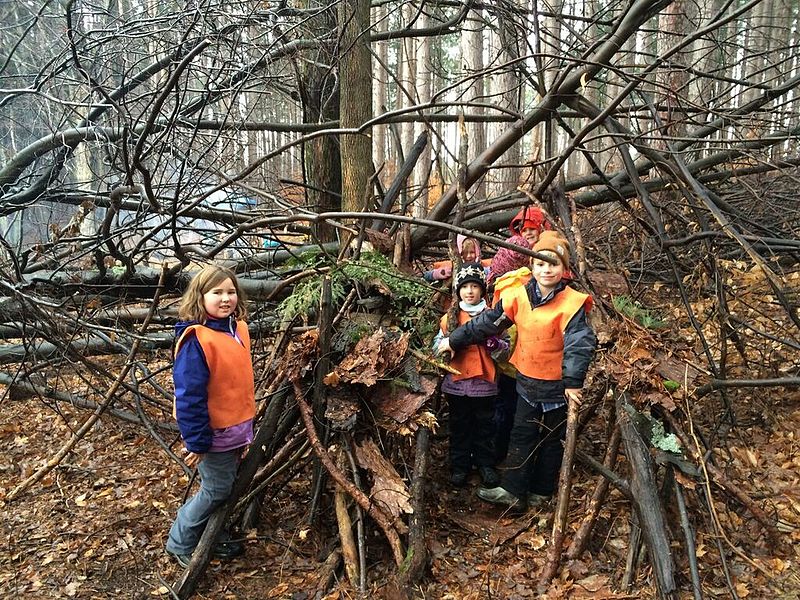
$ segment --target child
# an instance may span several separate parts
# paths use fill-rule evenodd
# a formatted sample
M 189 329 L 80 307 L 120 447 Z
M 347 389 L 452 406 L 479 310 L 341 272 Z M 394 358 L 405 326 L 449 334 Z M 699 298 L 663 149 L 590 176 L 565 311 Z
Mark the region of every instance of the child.
M 211 515 L 229 496 L 240 459 L 253 438 L 253 420 L 255 413 L 254 377 L 251 357 L 249 331 L 243 320 L 246 316 L 245 300 L 234 273 L 224 267 L 210 266 L 203 269 L 193 278 L 183 296 L 179 311 L 180 322 L 176 325 L 176 344 L 173 375 L 175 394 L 174 412 L 185 447 L 187 466 L 198 468 L 201 480 L 200 491 L 180 508 L 170 530 L 166 549 L 182 567 L 186 567 Z M 240 542 L 223 541 L 217 543 L 212 554 L 215 558 L 230 559 L 243 554 L 244 548 Z
M 531 247 L 538 241 L 540 235 L 543 231 L 551 229 L 542 210 L 534 206 L 528 206 L 518 212 L 509 224 L 509 229 L 513 235 L 520 235 L 526 239 Z
M 459 234 L 456 238 L 456 245 L 462 260 L 462 264 L 477 262 L 481 263 L 484 268 L 488 268 L 491 259 L 481 259 L 481 247 L 478 240 Z M 423 273 L 423 278 L 430 283 L 450 278 L 452 274 L 452 261 L 448 260 L 444 260 L 434 263 L 431 269 Z
M 507 361 L 499 361 L 497 365 L 498 371 L 498 392 L 494 415 L 495 427 L 495 451 L 497 464 L 501 463 L 507 455 L 511 429 L 516 408 L 517 397 L 516 390 L 516 369 Z M 500 292 L 510 281 L 504 275 L 530 265 L 530 256 L 501 246 L 492 259 L 487 278 L 487 284 L 490 289 L 494 288 L 492 305 L 496 304 Z M 507 242 L 526 249 L 532 249 L 529 243 L 523 235 L 516 234 L 509 238 Z M 516 326 L 511 326 L 508 331 L 512 349 L 516 339 Z M 538 229 L 536 233 L 538 240 Z
M 507 273 L 530 265 L 530 256 L 514 250 L 504 247 L 500 247 L 490 262 L 489 273 L 487 277 L 487 284 L 491 287 L 498 278 Z M 531 245 L 526 238 L 519 234 L 515 234 L 506 241 L 511 244 L 527 249 L 531 249 Z
M 563 454 L 562 443 L 566 428 L 566 400 L 579 402 L 584 379 L 593 355 L 596 339 L 587 321 L 587 314 L 592 305 L 591 297 L 569 288 L 561 278 L 569 266 L 569 246 L 567 241 L 555 231 L 543 231 L 533 250 L 557 260 L 555 265 L 540 259 L 534 259 L 532 278 L 524 285 L 510 286 L 503 290 L 496 305 L 454 331 L 451 336 L 440 341 L 438 351 L 459 352 L 472 344 L 477 344 L 499 333 L 514 323 L 517 327 L 517 341 L 510 361 L 517 369 L 517 392 L 519 396 L 502 481 L 498 487 L 478 489 L 478 496 L 485 501 L 510 507 L 516 510 L 525 510 L 529 504 L 540 504 L 553 494 Z
M 446 374 L 442 385 L 450 410 L 450 450 L 451 483 L 458 487 L 465 485 L 469 473 L 473 465 L 477 466 L 483 485 L 493 487 L 499 483 L 499 479 L 493 467 L 495 460 L 493 445 L 494 428 L 493 423 L 494 403 L 497 392 L 495 367 L 487 347 L 483 344 L 467 347 L 456 353 L 450 365 L 459 371 L 461 375 Z M 459 298 L 459 325 L 464 324 L 483 312 L 487 306 L 483 297 L 486 291 L 484 268 L 478 262 L 464 264 L 454 277 L 454 287 Z M 447 315 L 443 315 L 440 324 L 441 330 L 434 343 L 445 337 L 447 330 Z M 493 338 L 495 346 L 502 345 L 497 338 Z

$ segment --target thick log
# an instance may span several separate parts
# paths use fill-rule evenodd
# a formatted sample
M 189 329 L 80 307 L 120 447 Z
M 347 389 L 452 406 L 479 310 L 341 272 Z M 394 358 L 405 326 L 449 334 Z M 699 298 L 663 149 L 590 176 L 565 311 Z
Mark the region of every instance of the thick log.
M 617 400 L 617 418 L 630 468 L 630 485 L 633 498 L 633 504 L 646 542 L 660 597 L 665 600 L 678 600 L 674 574 L 675 570 L 665 519 L 659 497 L 653 462 L 650 456 L 647 444 L 642 440 L 628 412 L 634 409 L 628 401 L 627 393 L 622 393 Z
M 78 290 L 84 291 L 88 288 L 100 288 L 105 295 L 118 295 L 133 298 L 152 299 L 157 287 L 162 270 L 146 267 L 139 267 L 135 273 L 129 276 L 124 269 L 70 271 L 62 270 L 42 270 L 26 274 L 23 283 L 49 289 L 51 293 L 67 296 Z M 255 300 L 268 298 L 279 284 L 281 280 L 243 276 L 237 278 L 243 290 L 250 298 Z M 260 257 L 270 266 L 274 266 L 280 262 L 300 253 L 303 248 L 299 248 L 290 254 L 289 251 L 275 251 L 236 261 L 224 261 L 225 266 L 238 270 L 243 269 L 245 265 L 254 266 L 252 263 Z M 197 271 L 184 271 L 166 279 L 164 283 L 165 293 L 182 293 Z M 319 245 L 305 248 L 319 250 Z

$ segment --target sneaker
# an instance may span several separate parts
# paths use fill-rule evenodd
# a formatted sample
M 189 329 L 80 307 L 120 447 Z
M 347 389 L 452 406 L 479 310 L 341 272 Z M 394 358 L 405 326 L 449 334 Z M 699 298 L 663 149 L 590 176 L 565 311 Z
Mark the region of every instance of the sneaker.
M 178 554 L 171 552 L 167 551 L 167 554 L 174 558 L 181 568 L 187 569 L 192 558 L 192 554 Z
M 541 495 L 531 492 L 527 493 L 527 502 L 529 507 L 535 507 L 547 503 L 551 498 L 551 496 L 547 496 Z
M 522 512 L 527 509 L 526 502 L 512 494 L 500 486 L 492 488 L 479 488 L 477 492 L 477 496 L 484 501 L 494 504 L 505 506 L 517 512 Z
M 468 473 L 461 471 L 455 471 L 451 473 L 450 482 L 453 486 L 458 487 L 463 487 L 467 481 Z
M 500 484 L 500 479 L 495 469 L 491 467 L 487 466 L 478 466 L 478 472 L 482 482 L 484 488 L 494 488 Z
M 218 542 L 214 547 L 211 557 L 225 561 L 226 560 L 231 560 L 244 554 L 245 550 L 243 543 L 238 541 L 227 541 L 223 542 Z

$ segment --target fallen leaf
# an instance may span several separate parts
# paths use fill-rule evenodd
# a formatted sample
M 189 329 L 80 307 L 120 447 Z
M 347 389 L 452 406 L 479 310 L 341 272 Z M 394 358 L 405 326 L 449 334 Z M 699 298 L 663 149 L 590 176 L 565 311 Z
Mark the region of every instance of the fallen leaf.
M 165 586 L 160 586 L 160 587 L 156 589 L 151 591 L 150 595 L 155 596 L 163 596 L 169 594 L 170 592 L 169 588 Z

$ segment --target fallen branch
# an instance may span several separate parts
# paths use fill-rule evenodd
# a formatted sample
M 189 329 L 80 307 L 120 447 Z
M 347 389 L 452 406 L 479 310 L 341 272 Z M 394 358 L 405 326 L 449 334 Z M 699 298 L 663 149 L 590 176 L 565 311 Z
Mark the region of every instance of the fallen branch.
M 633 499 L 633 506 L 636 511 L 649 554 L 660 596 L 665 599 L 674 600 L 678 598 L 674 575 L 675 571 L 670 544 L 656 482 L 653 463 L 647 446 L 640 436 L 625 406 L 630 406 L 626 393 L 622 393 L 617 400 L 616 412 L 627 459 L 630 466 L 630 482 Z
M 606 498 L 610 482 L 606 476 L 600 476 L 598 480 L 584 518 L 567 551 L 567 558 L 576 559 L 583 553 L 587 546 L 593 529 Z M 621 441 L 621 435 L 620 428 L 616 425 L 609 440 L 602 466 L 610 471 L 616 462 Z
M 424 494 L 425 483 L 429 458 L 430 432 L 429 427 L 421 426 L 417 433 L 413 479 L 411 490 L 411 502 L 413 510 L 409 519 L 409 546 L 406 560 L 399 578 L 400 586 L 409 590 L 421 577 L 427 562 L 428 555 L 425 539 L 425 517 Z
M 123 383 L 135 363 L 134 359 L 139 350 L 140 340 L 137 336 L 133 342 L 122 369 L 106 393 L 104 400 L 100 403 L 95 411 L 61 448 L 46 464 L 20 484 L 7 495 L 6 501 L 10 502 L 16 499 L 29 488 L 40 480 L 61 462 L 61 461 L 95 425 L 105 411 L 113 404 L 117 391 Z M 163 270 L 151 308 L 150 317 L 155 312 L 163 286 L 166 270 Z M 139 334 L 144 335 L 151 319 L 147 318 L 139 329 Z
M 541 584 L 548 584 L 556 575 L 560 564 L 571 491 L 572 477 L 572 469 L 574 461 L 576 444 L 576 428 L 578 416 L 579 402 L 569 398 L 568 404 L 564 454 L 559 477 L 559 490 L 550 544 L 548 549 L 547 560 L 541 579 Z

